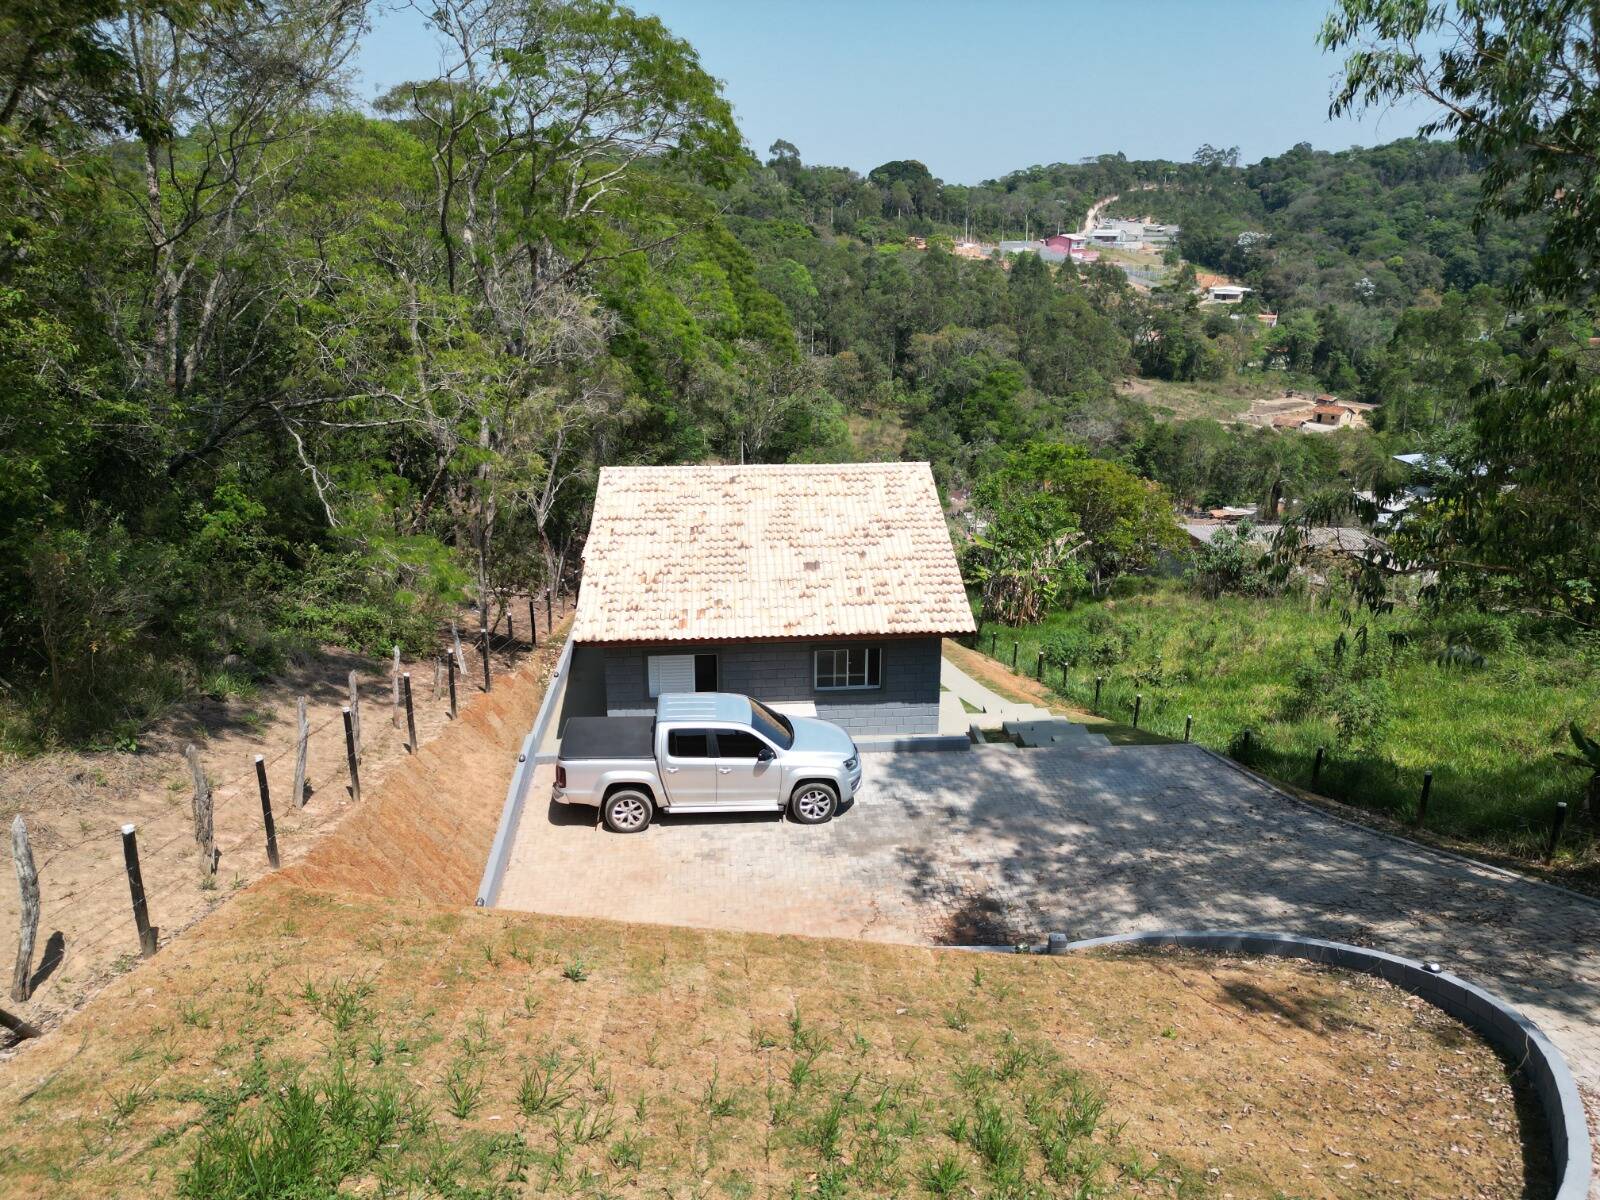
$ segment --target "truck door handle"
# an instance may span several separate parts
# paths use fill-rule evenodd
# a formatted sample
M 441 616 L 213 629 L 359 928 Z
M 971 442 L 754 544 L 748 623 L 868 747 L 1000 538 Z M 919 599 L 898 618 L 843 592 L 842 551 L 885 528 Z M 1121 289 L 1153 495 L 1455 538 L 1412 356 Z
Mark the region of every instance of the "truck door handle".
M 725 775 L 731 773 L 732 768 L 719 768 L 717 773 Z
M 679 770 L 679 768 L 669 766 L 664 769 L 669 773 L 677 773 Z

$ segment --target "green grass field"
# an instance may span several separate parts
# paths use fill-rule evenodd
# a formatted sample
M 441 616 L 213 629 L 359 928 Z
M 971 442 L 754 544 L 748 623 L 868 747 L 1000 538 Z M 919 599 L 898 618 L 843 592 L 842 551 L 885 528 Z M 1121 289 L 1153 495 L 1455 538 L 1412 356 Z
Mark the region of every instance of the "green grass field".
M 1043 680 L 1068 700 L 1089 708 L 1097 676 L 1103 676 L 1099 712 L 1125 722 L 1142 694 L 1141 728 L 1182 738 L 1186 715 L 1194 715 L 1193 740 L 1236 756 L 1271 777 L 1402 820 L 1413 818 L 1425 771 L 1434 775 L 1426 825 L 1436 831 L 1506 855 L 1540 858 L 1557 801 L 1568 801 L 1573 816 L 1560 861 L 1565 868 L 1600 872 L 1600 856 L 1579 810 L 1584 774 L 1556 757 L 1568 748 L 1568 722 L 1600 731 L 1600 638 L 1558 641 L 1503 619 L 1477 616 L 1430 622 L 1411 612 L 1373 620 L 1364 639 L 1334 610 L 1308 607 L 1304 599 L 1203 599 L 1175 581 L 1139 580 L 1108 600 L 1081 603 L 1032 628 L 984 625 L 979 648 L 1009 664 L 1016 643 L 1018 670 L 1035 675 L 1040 649 L 1047 651 Z M 1321 775 L 1313 784 L 1313 761 L 1319 745 L 1328 751 Z M 1440 662 L 1455 641 L 1454 662 Z

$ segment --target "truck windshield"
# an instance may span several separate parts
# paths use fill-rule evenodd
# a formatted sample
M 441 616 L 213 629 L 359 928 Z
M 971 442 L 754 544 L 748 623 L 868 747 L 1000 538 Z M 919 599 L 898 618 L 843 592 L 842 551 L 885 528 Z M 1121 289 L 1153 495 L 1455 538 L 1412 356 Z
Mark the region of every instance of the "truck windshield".
M 786 750 L 793 747 L 793 725 L 787 718 L 765 706 L 761 702 L 751 699 L 752 726 L 767 739 Z

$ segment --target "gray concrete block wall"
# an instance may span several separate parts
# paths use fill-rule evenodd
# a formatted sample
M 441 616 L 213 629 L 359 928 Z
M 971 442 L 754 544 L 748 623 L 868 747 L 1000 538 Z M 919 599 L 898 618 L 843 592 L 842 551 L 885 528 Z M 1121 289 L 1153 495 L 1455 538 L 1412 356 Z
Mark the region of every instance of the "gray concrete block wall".
M 777 703 L 813 702 L 820 718 L 833 722 L 855 734 L 906 734 L 937 733 L 939 713 L 940 638 L 899 639 L 846 639 L 810 642 L 741 643 L 714 645 L 675 644 L 633 647 L 605 646 L 603 668 L 607 712 L 611 715 L 642 715 L 654 712 L 654 702 L 649 698 L 646 659 L 649 654 L 717 653 L 720 689 Z M 819 691 L 814 688 L 813 657 L 815 650 L 857 644 L 880 647 L 882 655 L 881 688 L 844 691 Z

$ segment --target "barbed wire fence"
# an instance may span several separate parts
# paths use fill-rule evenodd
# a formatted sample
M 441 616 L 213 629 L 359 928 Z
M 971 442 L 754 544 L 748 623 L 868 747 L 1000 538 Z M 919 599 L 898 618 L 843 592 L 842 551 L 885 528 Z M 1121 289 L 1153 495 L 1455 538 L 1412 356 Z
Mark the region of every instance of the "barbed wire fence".
M 314 739 L 326 739 L 335 728 L 346 745 L 354 801 L 359 800 L 358 763 L 363 755 L 357 718 L 345 729 L 350 703 L 341 703 L 334 714 L 304 728 L 289 745 L 250 757 L 248 767 L 214 780 L 210 763 L 196 777 L 193 828 L 185 828 L 153 844 L 138 844 L 136 826 L 113 827 L 52 846 L 34 862 L 23 814 L 14 820 L 13 856 L 24 899 L 19 923 L 18 956 L 10 997 L 26 1004 L 50 978 L 121 970 L 150 954 L 210 909 L 195 903 L 192 894 L 197 876 L 201 893 L 217 890 L 216 865 L 241 859 L 253 866 L 257 852 L 267 874 L 276 845 L 276 813 L 285 807 L 302 808 L 304 797 L 263 792 L 257 785 Z M 492 691 L 494 654 L 502 654 L 513 671 L 521 654 L 538 651 L 573 610 L 572 596 L 547 590 L 527 597 L 526 622 L 515 620 L 503 599 L 494 623 L 465 639 L 481 660 L 481 679 L 462 671 L 461 688 Z M 105 868 L 46 905 L 28 903 L 30 880 L 36 895 L 39 879 L 49 880 L 52 866 L 103 844 Z M 403 710 L 421 698 L 419 688 L 395 689 L 403 696 L 395 723 L 407 753 L 418 752 L 414 715 Z M 40 1028 L 0 1007 L 0 1027 L 17 1039 L 39 1035 Z M 463 641 L 453 626 L 438 652 L 420 661 L 456 664 Z M 103 919 L 108 895 L 120 886 L 129 890 L 127 917 L 112 921 Z M 456 692 L 441 697 L 437 682 L 426 699 L 437 708 L 448 706 L 447 721 L 456 715 Z M 198 836 L 203 818 L 209 832 L 221 817 L 228 840 L 203 842 Z M 67 937 L 64 931 L 84 927 L 93 905 L 100 927 L 87 935 Z M 184 924 L 172 929 L 159 924 L 163 912 L 176 912 Z M 53 930 L 40 954 L 35 943 L 40 926 Z M 174 862 L 196 863 L 199 869 L 192 874 Z

